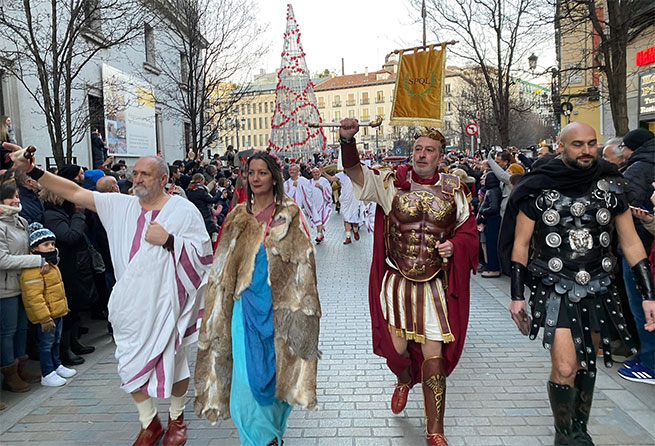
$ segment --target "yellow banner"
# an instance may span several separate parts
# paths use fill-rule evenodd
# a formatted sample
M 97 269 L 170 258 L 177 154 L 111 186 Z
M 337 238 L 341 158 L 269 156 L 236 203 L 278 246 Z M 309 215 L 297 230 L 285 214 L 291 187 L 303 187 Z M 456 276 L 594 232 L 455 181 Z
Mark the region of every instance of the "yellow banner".
M 442 103 L 446 54 L 446 45 L 441 45 L 439 49 L 430 46 L 427 51 L 416 51 L 412 54 L 405 54 L 400 51 L 400 67 L 396 82 L 390 125 L 442 127 Z

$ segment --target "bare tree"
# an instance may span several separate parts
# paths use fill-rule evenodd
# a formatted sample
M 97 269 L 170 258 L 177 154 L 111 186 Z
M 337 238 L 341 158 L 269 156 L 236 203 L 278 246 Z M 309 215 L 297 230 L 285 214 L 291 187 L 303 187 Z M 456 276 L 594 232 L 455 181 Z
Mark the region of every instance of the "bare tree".
M 218 136 L 219 126 L 229 115 L 234 105 L 244 97 L 249 87 L 248 79 L 256 63 L 260 60 L 265 50 L 258 37 L 262 31 L 256 19 L 256 12 L 250 4 L 236 0 L 172 0 L 177 12 L 175 21 L 164 29 L 164 48 L 156 54 L 156 62 L 165 80 L 159 86 L 157 101 L 172 113 L 181 114 L 188 125 L 191 148 L 195 153 L 201 152 L 212 144 Z M 179 54 L 179 58 L 171 57 L 171 54 Z
M 550 7 L 542 0 L 427 0 L 426 5 L 427 16 L 434 25 L 433 31 L 438 40 L 459 40 L 458 44 L 447 49 L 467 65 L 472 65 L 479 69 L 490 99 L 488 106 L 497 130 L 500 144 L 507 146 L 510 142 L 510 122 L 512 117 L 511 96 L 512 84 L 516 78 L 519 61 L 525 60 L 530 50 L 546 40 L 544 16 L 548 14 Z M 410 0 L 417 11 L 421 10 L 421 0 Z
M 32 97 L 45 118 L 53 155 L 58 166 L 71 162 L 73 147 L 83 139 L 89 124 L 89 116 L 86 106 L 86 93 L 87 81 L 82 75 L 84 68 L 104 50 L 127 43 L 139 35 L 144 6 L 139 0 L 4 0 L 0 9 L 0 26 L 4 29 L 3 40 L 0 44 L 0 57 L 6 61 L 6 72 L 16 77 Z M 83 91 L 82 98 L 75 92 Z
M 629 131 L 627 105 L 627 45 L 651 25 L 655 19 L 655 4 L 650 0 L 613 0 L 609 1 L 583 0 L 549 0 L 557 7 L 556 24 L 562 36 L 569 35 L 580 35 L 580 70 L 599 70 L 604 74 L 603 81 L 606 82 L 614 127 L 617 135 L 624 135 Z M 585 34 L 585 24 L 592 23 L 589 31 Z M 583 45 L 587 41 L 592 41 L 592 45 Z

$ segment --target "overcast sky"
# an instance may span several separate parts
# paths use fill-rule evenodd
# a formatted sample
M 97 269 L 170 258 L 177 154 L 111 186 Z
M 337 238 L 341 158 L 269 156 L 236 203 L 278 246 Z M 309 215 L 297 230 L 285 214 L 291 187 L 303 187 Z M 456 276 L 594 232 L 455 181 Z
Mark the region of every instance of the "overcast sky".
M 419 13 L 411 9 L 407 0 L 296 0 L 291 3 L 301 32 L 301 43 L 307 55 L 306 60 L 309 70 L 314 73 L 328 69 L 341 74 L 341 58 L 345 58 L 345 74 L 351 74 L 355 72 L 362 73 L 367 66 L 370 71 L 381 69 L 385 55 L 396 49 L 422 45 L 422 26 L 416 21 L 420 19 Z M 261 68 L 269 72 L 276 71 L 280 66 L 286 21 L 287 0 L 255 0 L 258 5 L 260 21 L 265 25 L 264 40 L 270 44 L 270 51 L 256 72 Z M 553 64 L 555 59 L 554 50 L 549 50 L 539 55 L 539 65 L 547 66 Z M 430 33 L 430 24 L 428 23 L 427 43 L 435 43 L 435 39 Z M 451 58 L 448 64 L 456 64 L 455 60 Z M 523 67 L 527 70 L 527 60 Z

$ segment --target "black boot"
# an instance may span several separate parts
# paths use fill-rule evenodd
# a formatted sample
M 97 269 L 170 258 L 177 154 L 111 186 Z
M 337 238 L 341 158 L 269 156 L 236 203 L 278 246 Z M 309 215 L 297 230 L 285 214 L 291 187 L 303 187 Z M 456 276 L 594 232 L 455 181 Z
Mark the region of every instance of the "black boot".
M 549 381 L 547 386 L 550 403 L 554 418 L 555 436 L 554 446 L 567 446 L 576 444 L 572 436 L 573 424 L 573 420 L 575 409 L 575 403 L 578 392 L 576 388 L 570 386 L 565 384 L 559 384 Z
M 593 440 L 587 431 L 587 425 L 590 415 L 595 383 L 595 373 L 592 377 L 587 370 L 579 370 L 576 376 L 574 385 L 578 392 L 575 404 L 575 410 L 573 422 L 573 436 L 574 444 L 582 446 L 594 446 Z
M 80 328 L 79 323 L 75 322 L 71 327 L 70 344 L 71 350 L 74 354 L 78 355 L 82 355 L 89 354 L 95 351 L 95 347 L 91 346 L 86 346 L 80 343 L 78 339 L 79 337 L 79 332 Z
M 71 330 L 63 330 L 62 333 L 60 343 L 60 359 L 63 365 L 68 366 L 74 366 L 79 365 L 84 363 L 84 358 L 81 357 L 72 352 L 70 343 L 71 337 Z

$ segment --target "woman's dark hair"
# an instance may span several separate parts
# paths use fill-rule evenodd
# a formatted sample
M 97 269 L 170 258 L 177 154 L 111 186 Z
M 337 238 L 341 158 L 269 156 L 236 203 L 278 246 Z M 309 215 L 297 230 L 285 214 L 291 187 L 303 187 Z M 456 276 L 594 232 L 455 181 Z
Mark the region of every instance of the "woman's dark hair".
M 16 186 L 10 183 L 7 183 L 0 186 L 0 201 L 11 198 L 14 198 L 17 193 L 17 189 Z
M 273 181 L 273 192 L 276 205 L 276 209 L 282 202 L 285 194 L 284 189 L 284 181 L 282 175 L 281 169 L 275 158 L 266 152 L 261 151 L 255 153 L 247 159 L 245 167 L 247 172 L 249 168 L 251 161 L 256 160 L 263 160 L 271 173 Z M 246 181 L 246 193 L 247 191 L 246 207 L 247 211 L 252 214 L 252 207 L 253 193 L 247 180 Z

